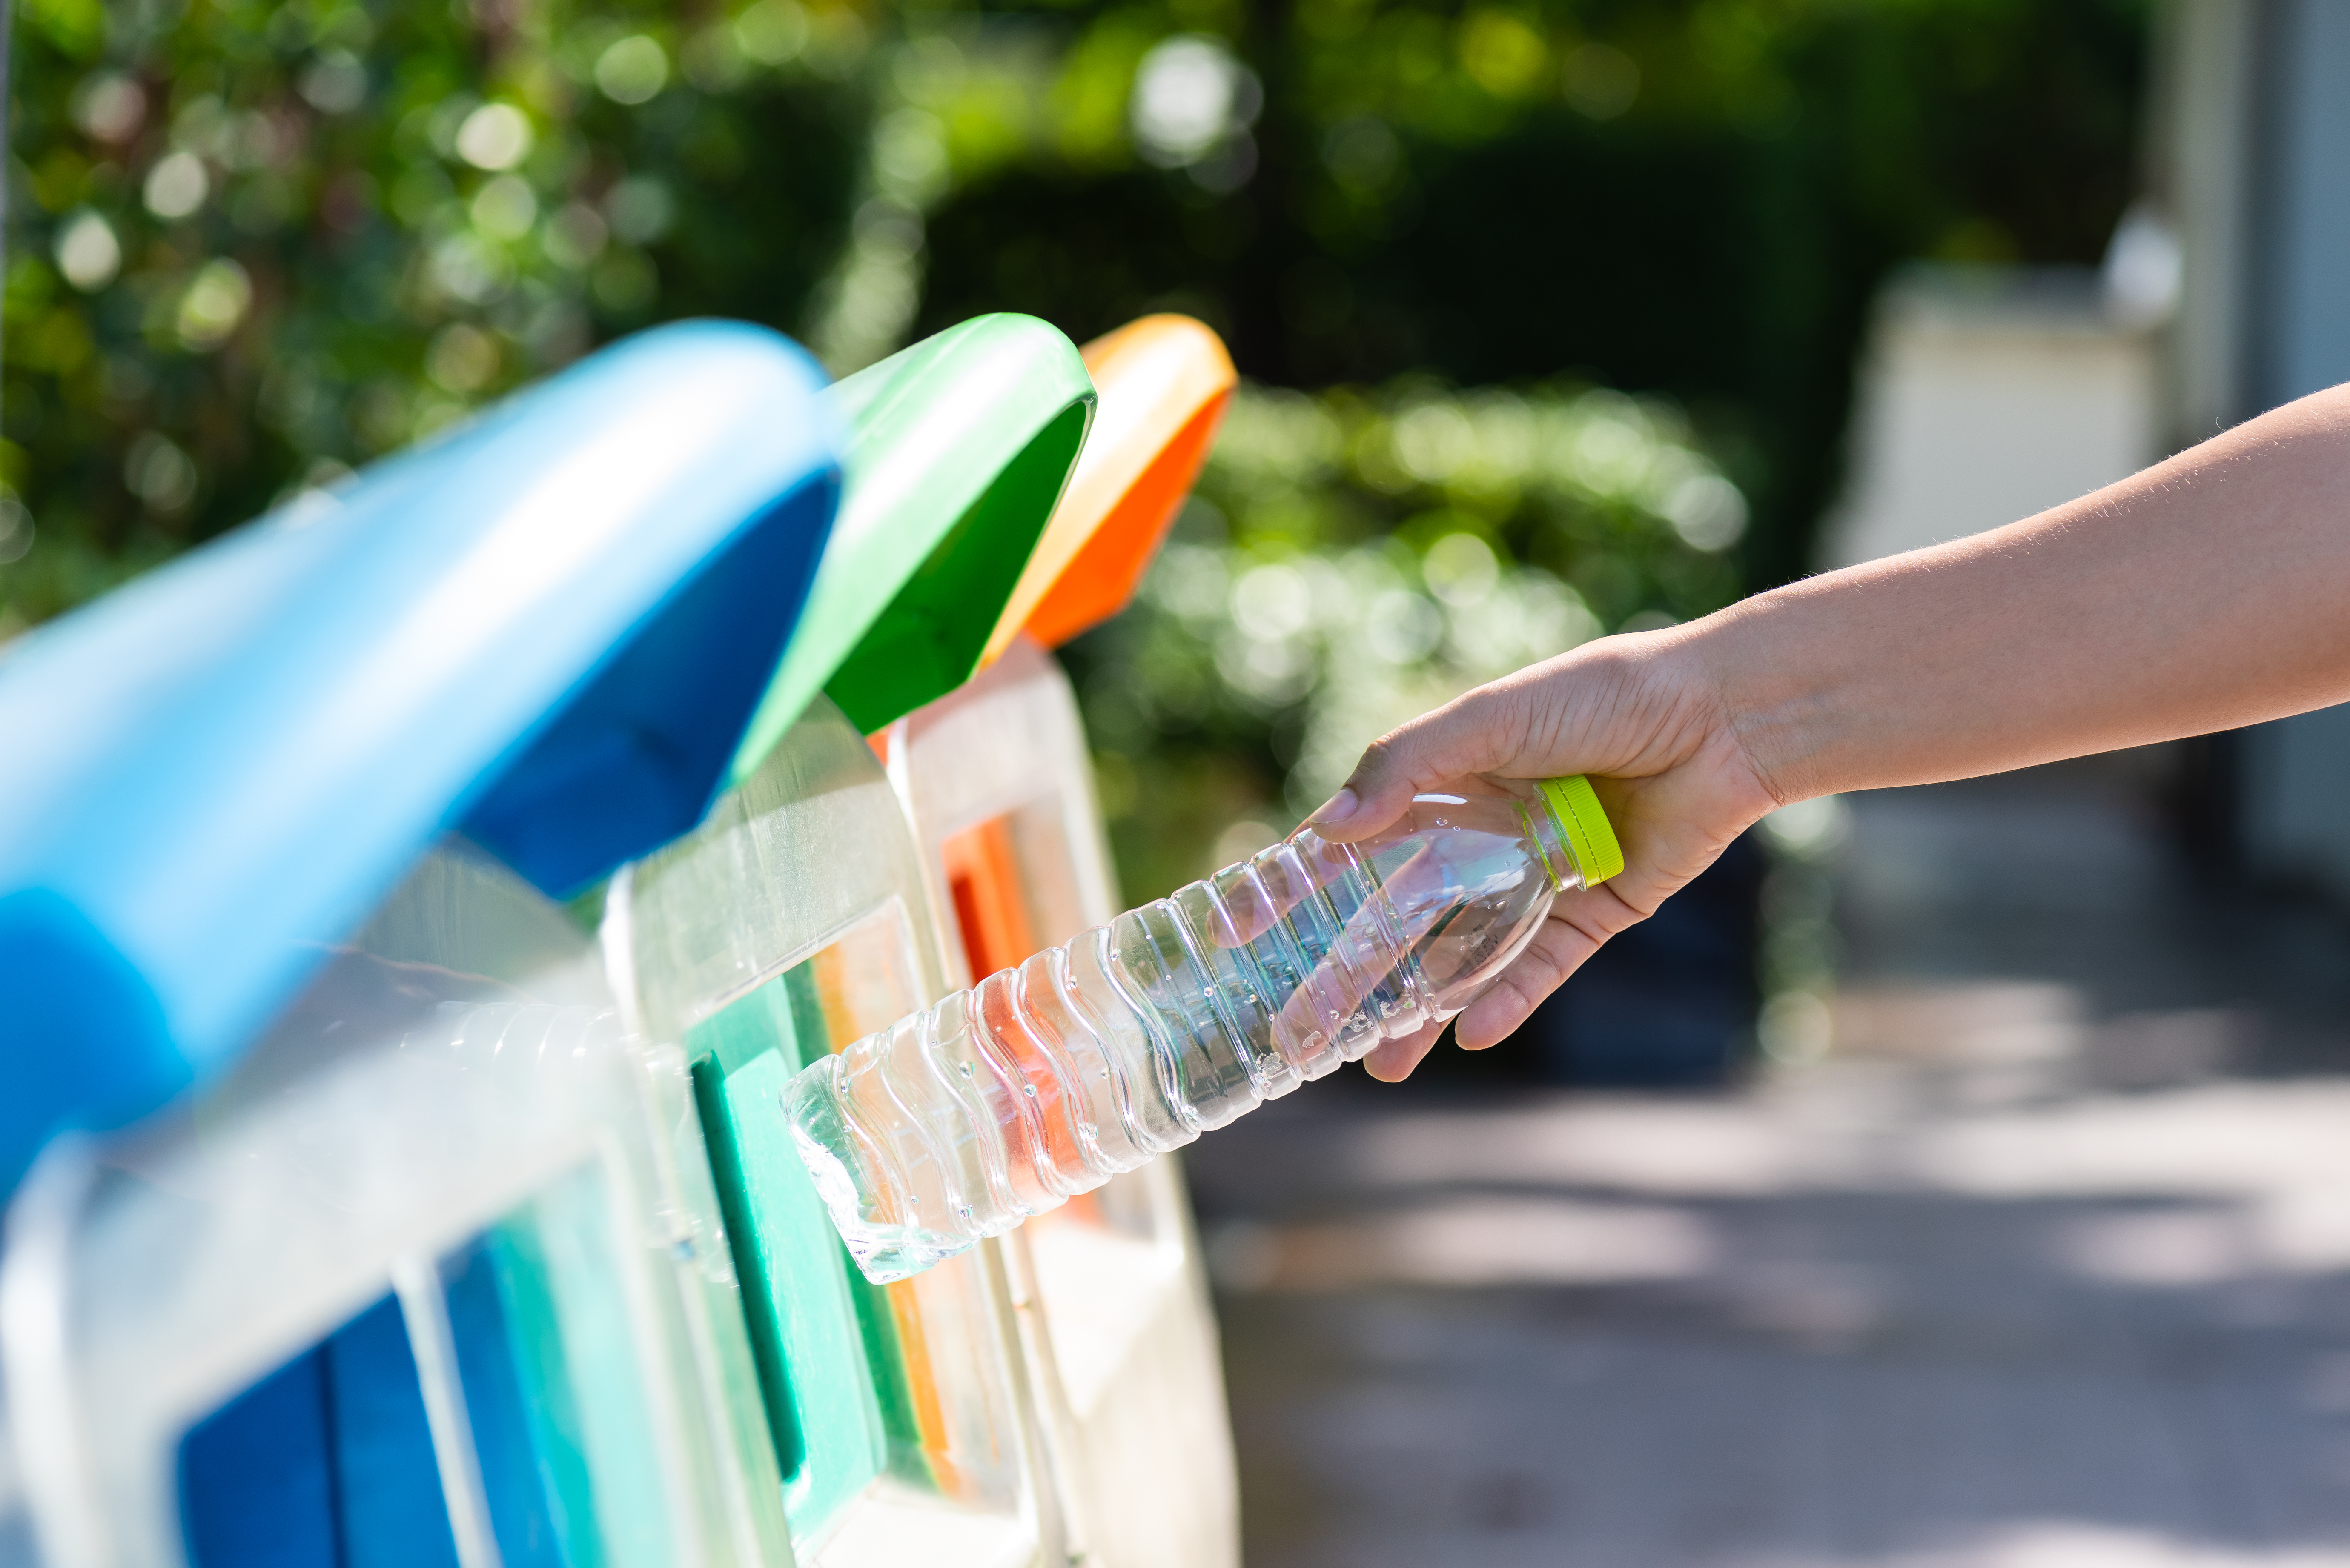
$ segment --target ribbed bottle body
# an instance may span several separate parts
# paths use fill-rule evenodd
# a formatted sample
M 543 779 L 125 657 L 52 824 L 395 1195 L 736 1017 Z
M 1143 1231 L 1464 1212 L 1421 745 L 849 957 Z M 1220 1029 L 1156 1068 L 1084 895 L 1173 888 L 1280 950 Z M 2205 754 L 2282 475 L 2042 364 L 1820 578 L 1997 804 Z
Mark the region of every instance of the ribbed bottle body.
M 1406 822 L 1364 846 L 1331 845 L 1309 830 L 951 996 L 805 1069 L 785 1092 L 795 1141 L 859 1268 L 879 1282 L 916 1272 L 1370 1051 L 1457 1013 L 1524 947 L 1575 871 L 1538 817 L 1507 795 L 1423 795 Z

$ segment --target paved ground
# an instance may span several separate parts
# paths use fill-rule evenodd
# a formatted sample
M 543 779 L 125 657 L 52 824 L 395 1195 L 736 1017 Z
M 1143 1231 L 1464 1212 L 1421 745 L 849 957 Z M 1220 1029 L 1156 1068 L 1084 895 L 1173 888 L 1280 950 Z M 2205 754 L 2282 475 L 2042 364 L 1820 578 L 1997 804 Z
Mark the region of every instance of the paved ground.
M 1580 1567 L 2168 1568 L 2350 1563 L 2350 931 L 2317 911 L 2218 900 L 2195 889 L 2129 802 L 2098 776 L 2057 776 L 1861 799 L 1841 881 L 1840 922 L 1850 950 L 1834 1054 L 1727 1096 L 1418 1096 L 1333 1081 L 1269 1107 L 1191 1150 L 1191 1168 L 1218 1270 L 1253 1568 L 1565 1564 Z

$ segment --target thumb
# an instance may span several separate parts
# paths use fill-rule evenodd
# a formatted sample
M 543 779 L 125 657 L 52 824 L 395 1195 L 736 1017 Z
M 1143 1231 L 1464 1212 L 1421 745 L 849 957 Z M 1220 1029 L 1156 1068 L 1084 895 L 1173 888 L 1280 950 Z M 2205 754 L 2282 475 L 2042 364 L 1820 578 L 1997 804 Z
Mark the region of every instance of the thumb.
M 1497 693 L 1491 687 L 1478 689 L 1389 732 L 1367 749 L 1344 786 L 1306 821 L 1326 839 L 1342 843 L 1360 840 L 1388 826 L 1404 813 L 1415 794 L 1471 774 L 1494 771 L 1519 749 L 1510 740 Z

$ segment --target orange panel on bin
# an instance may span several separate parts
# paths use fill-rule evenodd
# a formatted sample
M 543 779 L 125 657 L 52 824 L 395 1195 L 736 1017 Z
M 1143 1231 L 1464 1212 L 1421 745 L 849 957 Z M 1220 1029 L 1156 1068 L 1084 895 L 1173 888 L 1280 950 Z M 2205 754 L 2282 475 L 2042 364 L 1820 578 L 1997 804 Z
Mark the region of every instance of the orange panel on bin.
M 1023 630 L 1048 647 L 1057 646 L 1123 609 L 1198 474 L 1237 378 L 1222 340 L 1201 322 L 1177 315 L 1143 317 L 1086 346 L 1081 353 L 1100 397 L 1095 423 L 1066 493 L 990 639 L 983 659 L 993 662 Z
M 1021 883 L 1020 869 L 1008 822 L 995 817 L 949 837 L 941 847 L 951 905 L 972 976 L 983 977 L 1018 965 L 1039 950 Z

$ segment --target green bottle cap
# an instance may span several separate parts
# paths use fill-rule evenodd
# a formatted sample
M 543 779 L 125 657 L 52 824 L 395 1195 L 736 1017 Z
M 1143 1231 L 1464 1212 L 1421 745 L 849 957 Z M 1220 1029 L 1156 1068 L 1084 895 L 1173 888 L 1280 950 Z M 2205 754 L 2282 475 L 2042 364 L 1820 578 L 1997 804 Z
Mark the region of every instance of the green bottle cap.
M 1539 781 L 1539 789 L 1575 861 L 1584 887 L 1593 887 L 1621 872 L 1626 862 L 1612 827 L 1586 776 L 1578 774 Z

